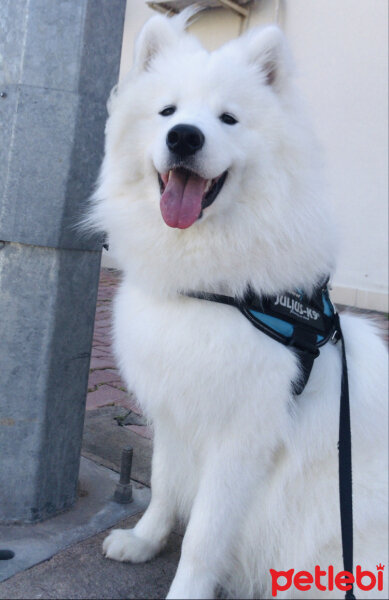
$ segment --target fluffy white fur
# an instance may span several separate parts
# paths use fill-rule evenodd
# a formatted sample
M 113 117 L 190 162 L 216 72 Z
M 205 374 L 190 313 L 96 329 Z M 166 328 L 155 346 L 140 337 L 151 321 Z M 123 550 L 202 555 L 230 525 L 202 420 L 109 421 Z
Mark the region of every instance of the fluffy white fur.
M 133 530 L 116 530 L 104 540 L 104 553 L 111 559 L 135 562 L 148 560 L 162 548 L 177 518 L 187 523 L 179 565 L 168 598 L 211 598 L 221 583 L 230 596 L 271 598 L 269 569 L 313 570 L 315 564 L 342 570 L 337 457 L 341 362 L 339 345 L 326 344 L 316 362 L 303 396 L 294 398 L 290 385 L 299 373 L 294 353 L 255 329 L 235 308 L 180 296 L 181 290 L 199 290 L 241 295 L 249 282 L 257 292 L 271 294 L 296 287 L 310 291 L 319 278 L 333 270 L 336 245 L 320 173 L 320 162 L 315 142 L 294 89 L 291 65 L 282 35 L 275 26 L 255 30 L 209 54 L 195 39 L 184 31 L 187 14 L 172 18 L 154 16 L 145 26 L 138 39 L 134 67 L 125 82 L 111 95 L 106 133 L 106 151 L 91 218 L 95 226 L 108 233 L 110 249 L 124 272 L 114 311 L 114 344 L 121 371 L 155 428 L 151 505 Z M 378 561 L 387 565 L 387 353 L 371 322 L 349 315 L 341 315 L 349 365 L 353 453 L 355 563 L 375 572 Z M 203 130 L 206 142 L 196 158 L 196 170 L 205 178 L 214 178 L 228 168 L 228 179 L 216 200 L 188 230 L 167 227 L 160 214 L 157 173 L 166 170 L 168 151 L 165 140 L 168 129 L 179 123 L 189 123 Z M 218 116 L 225 112 L 233 113 L 239 121 L 234 127 L 221 122 Z M 158 114 L 165 105 L 177 105 L 176 113 L 166 118 Z M 292 587 L 278 597 L 291 598 L 306 596 Z M 306 597 L 344 597 L 340 591 L 316 596 L 313 588 Z M 357 597 L 378 597 L 377 590 L 365 594 L 356 589 Z

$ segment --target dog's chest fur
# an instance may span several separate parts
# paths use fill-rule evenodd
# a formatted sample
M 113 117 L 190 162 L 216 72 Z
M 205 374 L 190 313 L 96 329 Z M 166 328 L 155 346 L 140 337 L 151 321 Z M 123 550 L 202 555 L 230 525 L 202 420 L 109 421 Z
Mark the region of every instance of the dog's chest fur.
M 251 414 L 253 419 L 257 413 L 266 416 L 267 409 L 260 400 L 262 396 L 279 387 L 279 395 L 285 397 L 298 370 L 298 363 L 293 353 L 255 329 L 235 308 L 202 302 L 178 295 L 172 299 L 159 299 L 123 283 L 115 304 L 115 332 L 116 350 L 119 362 L 123 356 L 127 357 L 125 369 L 130 368 L 129 376 L 135 391 L 151 418 L 169 405 L 177 420 L 193 417 L 192 427 L 201 419 L 201 410 L 206 409 L 207 421 L 215 419 L 214 427 L 224 427 L 233 413 L 236 420 L 239 414 Z
M 236 448 L 242 455 L 241 471 L 245 470 L 243 446 L 251 460 L 256 454 L 258 466 L 268 465 L 266 481 L 258 477 L 259 471 L 251 470 L 249 477 L 257 480 L 251 502 L 254 511 L 248 513 L 242 533 L 248 544 L 251 530 L 261 531 L 264 538 L 274 540 L 285 535 L 277 515 L 290 513 L 295 524 L 290 526 L 290 536 L 298 536 L 297 519 L 301 507 L 311 501 L 304 481 L 311 468 L 313 478 L 315 467 L 308 460 L 309 451 L 302 440 L 314 437 L 320 432 L 312 433 L 312 422 L 322 419 L 329 423 L 338 391 L 327 378 L 329 397 L 324 400 L 321 394 L 310 393 L 310 389 L 317 389 L 321 371 L 315 368 L 307 388 L 296 407 L 290 388 L 298 370 L 298 363 L 293 352 L 258 331 L 234 308 L 183 297 L 167 300 L 155 298 L 124 282 L 117 297 L 115 307 L 115 349 L 124 374 L 155 428 L 155 452 L 163 454 L 169 467 L 165 479 L 177 504 L 179 517 L 185 522 L 189 519 L 194 499 L 201 483 L 204 471 L 213 468 L 212 461 L 220 447 L 226 447 L 227 453 Z M 285 564 L 293 557 L 270 552 L 257 568 L 258 572 L 274 562 Z M 335 364 L 338 360 L 336 348 L 323 351 L 322 368 L 326 371 L 329 363 Z M 329 482 L 336 500 L 336 453 L 328 467 L 332 473 Z M 336 445 L 336 425 L 337 413 L 335 409 L 332 432 L 326 436 L 325 446 Z M 282 546 L 284 552 L 300 552 L 295 541 Z M 236 472 L 236 481 L 240 480 L 241 472 Z M 287 507 L 283 502 L 287 490 Z M 279 505 L 281 514 L 273 509 Z M 340 374 L 334 369 L 334 379 Z M 300 486 L 295 485 L 299 478 L 302 482 Z

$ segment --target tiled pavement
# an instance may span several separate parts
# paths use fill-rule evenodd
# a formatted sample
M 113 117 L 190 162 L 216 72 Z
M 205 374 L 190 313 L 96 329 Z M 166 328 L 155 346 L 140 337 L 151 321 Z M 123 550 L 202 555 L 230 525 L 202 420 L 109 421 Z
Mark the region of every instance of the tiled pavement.
M 110 269 L 102 269 L 100 276 L 91 359 L 86 410 L 90 411 L 107 406 L 120 406 L 125 408 L 129 413 L 123 423 L 129 422 L 131 424 L 123 424 L 124 427 L 145 438 L 152 439 L 152 429 L 145 422 L 133 394 L 127 390 L 125 385 L 121 378 L 111 351 L 112 299 L 120 279 L 120 272 Z

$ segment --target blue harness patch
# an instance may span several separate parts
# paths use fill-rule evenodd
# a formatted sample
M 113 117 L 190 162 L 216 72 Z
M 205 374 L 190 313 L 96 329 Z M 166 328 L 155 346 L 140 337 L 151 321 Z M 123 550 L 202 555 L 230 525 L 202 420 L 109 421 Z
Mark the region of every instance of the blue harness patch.
M 312 351 L 312 346 L 317 349 L 328 341 L 334 333 L 336 311 L 330 299 L 326 280 L 324 285 L 315 289 L 313 294 L 310 298 L 303 292 L 298 290 L 281 294 L 274 296 L 260 297 L 250 291 L 237 306 L 255 326 L 284 344 L 294 346 L 301 350 L 307 350 Z
M 258 296 L 250 287 L 242 300 L 228 296 L 203 292 L 188 292 L 188 296 L 234 306 L 259 330 L 281 343 L 294 349 L 298 354 L 301 366 L 302 376 L 299 380 L 293 383 L 293 390 L 297 395 L 302 392 L 307 382 L 315 359 L 320 353 L 319 348 L 331 339 L 336 342 L 339 338 L 337 314 L 328 294 L 328 277 L 324 283 L 316 287 L 312 295 L 308 297 L 302 290 L 286 292 L 273 296 Z

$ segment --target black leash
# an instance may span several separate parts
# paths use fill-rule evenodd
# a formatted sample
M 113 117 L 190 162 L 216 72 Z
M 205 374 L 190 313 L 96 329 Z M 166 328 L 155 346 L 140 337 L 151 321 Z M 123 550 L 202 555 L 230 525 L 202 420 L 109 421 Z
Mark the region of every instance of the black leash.
M 339 454 L 339 484 L 341 528 L 344 570 L 353 573 L 353 517 L 352 494 L 352 466 L 351 433 L 350 408 L 349 397 L 348 374 L 345 345 L 343 334 L 340 325 L 339 315 L 336 313 L 335 317 L 339 338 L 342 344 L 342 371 L 341 386 L 340 409 L 338 450 Z M 353 589 L 353 584 L 351 584 L 351 589 L 346 592 L 345 596 L 346 600 L 355 600 Z
M 324 286 L 320 287 L 322 296 L 332 307 L 333 313 L 330 319 L 322 314 L 325 324 L 325 334 L 320 342 L 317 342 L 317 330 L 311 330 L 283 314 L 285 321 L 294 322 L 294 332 L 292 337 L 288 339 L 263 323 L 258 321 L 252 309 L 253 302 L 260 305 L 260 309 L 270 315 L 280 317 L 279 309 L 275 311 L 273 298 L 259 299 L 250 291 L 246 301 L 223 295 L 203 292 L 187 292 L 185 296 L 229 305 L 239 309 L 242 314 L 257 328 L 277 341 L 294 349 L 300 361 L 302 376 L 300 380 L 292 383 L 293 392 L 297 395 L 302 393 L 308 380 L 315 359 L 319 354 L 319 347 L 330 340 L 336 343 L 341 340 L 342 348 L 342 366 L 338 448 L 340 512 L 343 561 L 345 571 L 353 574 L 353 526 L 351 428 L 347 364 L 344 337 L 341 329 L 339 315 L 333 308 L 329 298 L 326 279 Z M 353 583 L 351 589 L 346 591 L 345 600 L 355 600 L 353 589 Z

